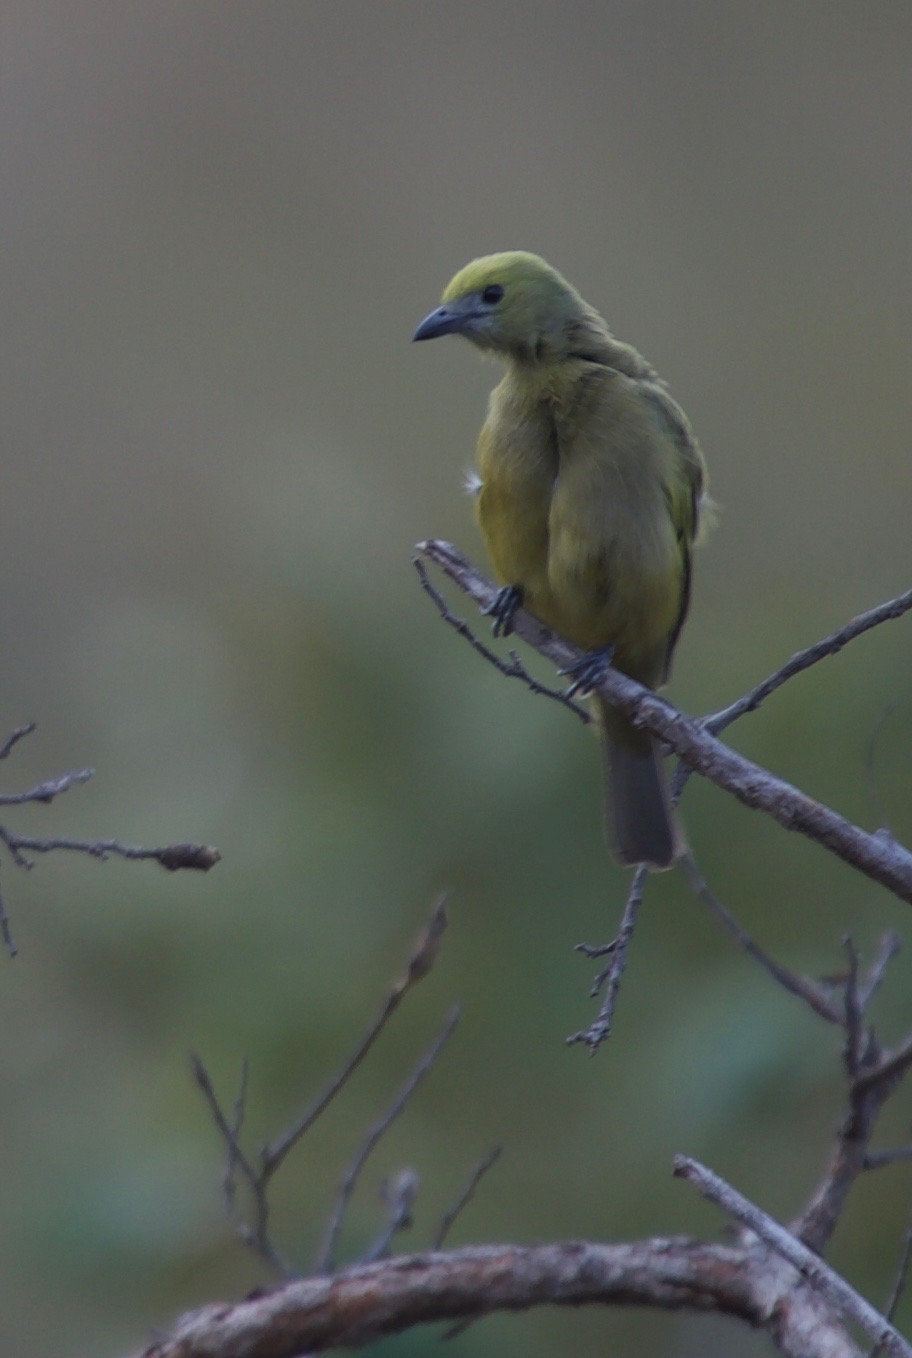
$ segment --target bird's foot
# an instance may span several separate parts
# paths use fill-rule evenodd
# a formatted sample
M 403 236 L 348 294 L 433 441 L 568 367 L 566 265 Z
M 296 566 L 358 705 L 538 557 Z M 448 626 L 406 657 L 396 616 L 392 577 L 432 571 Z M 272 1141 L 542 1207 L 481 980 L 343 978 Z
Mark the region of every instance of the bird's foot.
M 513 632 L 513 622 L 516 611 L 522 605 L 523 597 L 523 590 L 521 586 L 509 585 L 500 588 L 491 604 L 482 611 L 483 615 L 491 616 L 493 620 L 492 630 L 495 637 L 507 637 Z
M 612 644 L 602 648 L 588 652 L 579 659 L 558 672 L 563 676 L 570 676 L 573 680 L 565 691 L 565 697 L 572 697 L 579 693 L 594 690 L 611 665 L 615 649 Z

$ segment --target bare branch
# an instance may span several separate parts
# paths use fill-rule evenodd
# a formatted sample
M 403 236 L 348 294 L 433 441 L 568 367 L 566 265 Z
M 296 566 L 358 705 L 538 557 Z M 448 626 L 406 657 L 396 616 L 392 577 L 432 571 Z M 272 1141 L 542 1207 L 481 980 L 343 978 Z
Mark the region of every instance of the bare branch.
M 430 920 L 417 941 L 403 976 L 394 983 L 386 997 L 376 1018 L 345 1065 L 312 1103 L 289 1131 L 261 1151 L 262 1175 L 267 1179 L 275 1173 L 284 1159 L 321 1115 L 355 1072 L 410 988 L 429 972 L 436 958 L 440 943 L 447 924 L 446 897 L 442 895 L 435 904 Z
M 862 1328 L 885 1352 L 898 1358 L 912 1358 L 912 1348 L 893 1326 L 817 1255 L 787 1230 L 702 1164 L 685 1156 L 675 1156 L 674 1174 L 693 1184 L 702 1195 L 717 1205 L 792 1265 L 810 1284 L 832 1300 L 848 1317 Z
M 213 1120 L 226 1148 L 227 1166 L 223 1188 L 228 1216 L 243 1242 L 282 1276 L 288 1278 L 295 1274 L 271 1238 L 271 1210 L 269 1195 L 271 1182 L 285 1160 L 352 1077 L 409 990 L 429 973 L 436 959 L 447 922 L 446 898 L 442 895 L 435 904 L 428 922 L 416 940 L 402 976 L 393 983 L 376 1017 L 348 1060 L 289 1130 L 261 1150 L 256 1164 L 242 1149 L 239 1138 L 243 1122 L 246 1098 L 246 1067 L 233 1121 L 229 1119 L 218 1100 L 207 1072 L 199 1059 L 194 1057 L 194 1075 L 208 1103 Z M 240 1172 L 250 1192 L 252 1203 L 252 1220 L 248 1221 L 239 1209 L 236 1196 L 235 1170 Z
M 885 1314 L 889 1322 L 893 1321 L 907 1282 L 910 1266 L 912 1262 L 912 1226 L 907 1230 L 895 1281 Z M 884 1351 L 883 1343 L 876 1343 L 872 1349 L 869 1358 L 879 1358 Z
M 35 722 L 29 722 L 13 730 L 5 742 L 0 747 L 0 760 L 6 759 L 12 750 L 19 741 L 31 734 L 38 728 Z
M 890 833 L 885 807 L 877 782 L 875 763 L 877 743 L 886 722 L 896 709 L 899 703 L 893 702 L 886 707 L 874 725 L 867 743 L 864 762 L 867 779 L 869 800 L 874 814 L 883 830 Z
M 388 1109 L 369 1131 L 351 1164 L 344 1174 L 335 1206 L 331 1215 L 315 1267 L 318 1272 L 331 1272 L 334 1267 L 336 1246 L 346 1211 L 365 1163 L 394 1120 L 402 1113 L 418 1086 L 434 1065 L 459 1022 L 460 1012 L 458 1006 L 451 1011 L 438 1037 L 419 1062 Z
M 13 937 L 10 924 L 3 897 L 2 891 L 0 891 L 0 937 L 9 957 L 16 957 L 18 950 Z
M 509 663 L 504 662 L 498 655 L 478 639 L 465 621 L 452 613 L 443 597 L 430 582 L 424 564 L 416 555 L 411 559 L 418 575 L 421 586 L 435 604 L 442 618 L 484 658 L 506 677 L 520 679 L 533 694 L 549 697 L 569 709 L 585 724 L 590 723 L 592 719 L 587 709 L 577 702 L 563 690 L 551 688 L 538 682 L 524 667 L 517 653 L 511 650 Z
M 96 841 L 82 841 L 65 838 L 42 839 L 21 835 L 0 825 L 0 840 L 6 845 L 16 865 L 29 870 L 33 865 L 25 853 L 43 854 L 55 851 L 66 851 L 80 853 L 104 862 L 113 857 L 136 861 L 153 860 L 169 871 L 188 869 L 207 872 L 221 860 L 221 853 L 216 847 L 188 843 L 151 848 L 126 845 L 116 840 Z
M 473 1197 L 482 1179 L 499 1159 L 503 1149 L 502 1144 L 497 1144 L 475 1166 L 466 1185 L 454 1204 L 445 1214 L 431 1244 L 432 1250 L 437 1251 L 441 1249 L 456 1220 Z
M 843 941 L 848 961 L 848 969 L 844 985 L 844 1026 L 846 1038 L 844 1048 L 844 1059 L 847 1071 L 850 1077 L 854 1078 L 862 1066 L 864 1041 L 863 1014 L 859 993 L 859 961 L 858 954 L 850 935 L 846 934 Z
M 220 859 L 219 850 L 209 846 L 181 844 L 149 849 L 125 845 L 115 840 L 89 842 L 60 837 L 44 838 L 23 835 L 7 826 L 0 825 L 0 844 L 5 845 L 14 865 L 28 871 L 35 865 L 29 856 L 61 851 L 80 853 L 102 862 L 114 856 L 132 860 L 153 859 L 170 871 L 181 869 L 210 870 Z M 42 781 L 25 791 L 17 793 L 0 793 L 0 806 L 47 805 L 66 792 L 89 781 L 94 775 L 94 769 L 84 768 Z M 0 746 L 0 760 L 6 759 L 19 743 L 37 729 L 32 721 L 16 728 Z M 17 951 L 3 897 L 0 892 L 0 937 L 10 957 L 15 956 Z
M 859 1174 L 868 1169 L 879 1167 L 905 1157 L 903 1151 L 872 1154 L 868 1148 L 881 1111 L 912 1064 L 912 1034 L 893 1051 L 883 1052 L 872 1029 L 862 1031 L 859 1019 L 852 1017 L 850 1004 L 847 1008 L 845 1024 L 846 1030 L 847 1067 L 850 1073 L 849 1106 L 840 1126 L 827 1169 L 811 1200 L 793 1227 L 795 1234 L 811 1249 L 820 1252 L 829 1240 L 843 1211 L 849 1192 Z M 880 970 L 890 942 L 888 937 L 882 944 L 882 952 L 872 971 Z M 850 976 L 847 996 L 853 984 Z
M 743 757 L 715 738 L 702 722 L 685 716 L 662 698 L 611 668 L 598 683 L 599 691 L 636 726 L 645 727 L 664 740 L 683 761 L 753 809 L 763 811 L 787 829 L 810 838 L 905 901 L 912 904 L 912 853 L 885 835 L 868 833 L 827 807 Z M 484 609 L 493 601 L 496 588 L 451 545 L 440 540 L 418 543 L 418 550 L 441 567 L 449 577 Z M 563 670 L 581 658 L 581 652 L 558 637 L 521 608 L 513 616 L 516 634 Z M 908 595 L 890 605 L 906 612 Z
M 906 1160 L 912 1159 L 912 1146 L 907 1145 L 887 1151 L 868 1153 L 864 1158 L 863 1167 L 866 1171 L 887 1167 Z
M 842 1023 L 842 1016 L 836 1006 L 832 1003 L 823 987 L 808 977 L 798 975 L 774 960 L 739 924 L 709 886 L 700 870 L 692 853 L 688 852 L 680 861 L 688 876 L 693 890 L 744 951 L 750 956 L 788 992 L 803 1000 L 813 1012 L 828 1022 L 838 1025 Z
M 0 794 L 0 806 L 18 806 L 30 803 L 50 804 L 53 800 L 73 787 L 86 783 L 94 776 L 95 770 L 90 767 L 66 773 L 55 778 L 46 780 L 25 792 L 12 794 Z
M 836 632 L 794 655 L 780 668 L 731 705 L 706 719 L 707 728 L 716 735 L 741 716 L 757 710 L 770 695 L 792 678 L 828 657 L 836 655 L 848 643 L 885 622 L 899 619 L 912 609 L 912 589 L 859 615 Z
M 222 1108 L 205 1065 L 196 1054 L 191 1054 L 191 1062 L 194 1078 L 205 1098 L 216 1126 L 227 1148 L 227 1162 L 222 1184 L 226 1211 L 241 1239 L 283 1277 L 291 1277 L 295 1272 L 281 1255 L 270 1238 L 268 1228 L 268 1204 L 262 1192 L 259 1175 L 239 1143 L 239 1131 L 242 1124 L 244 1102 L 246 1095 L 246 1062 L 244 1067 L 241 1092 L 236 1103 L 234 1118 L 230 1122 Z M 241 1172 L 249 1187 L 257 1208 L 256 1226 L 251 1228 L 237 1205 L 236 1170 Z
M 598 1016 L 588 1029 L 576 1033 L 566 1039 L 568 1046 L 584 1042 L 592 1055 L 610 1034 L 614 1011 L 622 977 L 625 969 L 628 948 L 633 935 L 639 910 L 648 879 L 648 870 L 641 866 L 635 871 L 629 890 L 617 935 L 610 945 L 606 945 L 605 951 L 609 953 L 609 962 L 594 984 L 592 993 L 598 994 L 604 984 L 605 994 Z M 586 951 L 585 947 L 579 947 L 579 951 Z
M 899 935 L 894 930 L 888 930 L 881 939 L 880 950 L 877 957 L 872 965 L 864 985 L 860 987 L 859 1000 L 863 1012 L 866 1012 L 885 978 L 886 971 L 890 963 L 900 950 L 902 945 Z
M 223 1177 L 223 1193 L 229 1216 L 237 1220 L 237 1173 L 239 1162 L 244 1157 L 239 1157 L 240 1146 L 239 1142 L 246 1114 L 249 1068 L 245 1057 L 241 1064 L 241 1074 L 238 1093 L 235 1101 L 232 1120 L 226 1130 L 227 1154 L 225 1171 Z M 194 1071 L 200 1084 L 212 1107 L 215 1102 L 215 1095 L 202 1062 L 194 1055 Z M 200 1075 L 205 1076 L 205 1085 L 201 1079 Z M 248 1174 L 252 1167 L 247 1165 Z
M 367 1263 L 386 1257 L 393 1237 L 412 1226 L 412 1211 L 420 1186 L 420 1177 L 415 1169 L 407 1168 L 401 1171 L 390 1181 L 384 1181 L 380 1195 L 389 1208 L 389 1219 L 376 1241 L 364 1254 L 361 1262 Z
M 861 1095 L 881 1085 L 888 1086 L 888 1093 L 892 1091 L 893 1084 L 904 1075 L 912 1063 L 912 1035 L 911 1033 L 895 1051 L 886 1053 L 878 1064 L 864 1071 L 855 1081 L 855 1088 Z
M 441 1253 L 414 1254 L 345 1269 L 332 1276 L 297 1281 L 236 1304 L 215 1304 L 181 1317 L 169 1335 L 158 1339 L 134 1358 L 275 1358 L 357 1347 L 427 1322 L 470 1321 L 495 1312 L 525 1310 L 536 1306 L 626 1305 L 729 1314 L 764 1331 L 786 1358 L 862 1358 L 846 1329 L 820 1305 L 820 1297 L 789 1270 L 786 1278 L 755 1251 L 679 1238 L 655 1238 L 624 1244 L 572 1242 L 530 1247 L 491 1245 Z

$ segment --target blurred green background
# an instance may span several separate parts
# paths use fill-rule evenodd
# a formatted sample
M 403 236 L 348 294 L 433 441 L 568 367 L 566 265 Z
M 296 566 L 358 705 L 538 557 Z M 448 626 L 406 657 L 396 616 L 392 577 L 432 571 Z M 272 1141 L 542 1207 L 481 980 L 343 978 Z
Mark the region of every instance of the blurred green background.
M 22 1358 L 119 1354 L 185 1308 L 254 1287 L 265 1274 L 234 1240 L 219 1205 L 220 1147 L 188 1074 L 188 1050 L 200 1051 L 226 1099 L 249 1056 L 251 1146 L 279 1131 L 352 1048 L 443 887 L 453 920 L 439 963 L 277 1186 L 277 1238 L 306 1268 L 346 1161 L 458 997 L 464 1026 L 367 1171 L 343 1244 L 352 1258 L 379 1230 L 382 1175 L 413 1164 L 424 1184 L 406 1249 L 424 1245 L 475 1161 L 497 1140 L 505 1154 L 453 1234 L 453 1243 L 721 1231 L 722 1219 L 669 1174 L 675 1150 L 702 1157 L 770 1211 L 788 1217 L 816 1182 L 842 1102 L 838 1039 L 737 954 L 674 873 L 650 886 L 610 1043 L 593 1062 L 563 1039 L 591 1018 L 590 968 L 571 945 L 611 936 L 626 886 L 601 840 L 598 760 L 590 735 L 557 707 L 501 680 L 436 619 L 408 563 L 416 539 L 442 534 L 483 559 L 461 483 L 494 374 L 462 343 L 411 348 L 410 335 L 455 269 L 477 253 L 522 246 L 545 254 L 666 377 L 704 442 L 722 515 L 698 573 L 670 696 L 692 712 L 720 707 L 800 648 L 910 584 L 909 458 L 910 10 L 906 4 L 537 3 L 48 3 L 6 0 L 0 22 L 3 302 L 2 725 L 41 724 L 1 770 L 7 791 L 73 766 L 98 766 L 90 786 L 5 818 L 26 833 L 215 842 L 225 859 L 209 877 L 166 875 L 152 865 L 45 859 L 29 877 L 3 862 L 3 885 L 21 955 L 0 964 L 1 1348 Z M 867 826 L 879 824 L 865 750 L 884 713 L 872 774 L 891 829 L 910 840 L 912 631 L 908 621 L 886 626 L 798 680 L 731 733 L 737 747 Z M 908 909 L 815 849 L 694 781 L 683 811 L 705 873 L 732 909 L 784 962 L 819 973 L 839 968 L 846 929 L 869 954 L 885 927 L 909 931 Z M 768 1346 L 721 1321 L 596 1311 L 489 1319 L 451 1344 L 458 1355 L 756 1355 Z M 859 1185 L 831 1256 L 874 1302 L 886 1298 L 912 1199 L 905 1166 Z M 878 1012 L 888 1040 L 910 1023 L 910 959 L 899 958 Z M 899 1095 L 881 1144 L 906 1136 L 912 1098 Z M 426 1331 L 380 1345 L 384 1355 L 425 1353 Z

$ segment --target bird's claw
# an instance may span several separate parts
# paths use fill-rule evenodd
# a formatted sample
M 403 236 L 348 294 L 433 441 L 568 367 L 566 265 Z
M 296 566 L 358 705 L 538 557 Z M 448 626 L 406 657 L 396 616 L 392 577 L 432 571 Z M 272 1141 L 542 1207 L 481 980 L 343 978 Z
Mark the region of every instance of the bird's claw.
M 482 610 L 482 614 L 493 618 L 492 630 L 494 637 L 506 637 L 512 633 L 514 617 L 523 600 L 523 591 L 521 586 L 509 585 L 499 589 L 490 605 Z
M 579 693 L 594 690 L 612 664 L 615 647 L 611 645 L 586 653 L 578 660 L 558 672 L 563 676 L 570 676 L 573 680 L 565 691 L 565 696 L 569 698 Z

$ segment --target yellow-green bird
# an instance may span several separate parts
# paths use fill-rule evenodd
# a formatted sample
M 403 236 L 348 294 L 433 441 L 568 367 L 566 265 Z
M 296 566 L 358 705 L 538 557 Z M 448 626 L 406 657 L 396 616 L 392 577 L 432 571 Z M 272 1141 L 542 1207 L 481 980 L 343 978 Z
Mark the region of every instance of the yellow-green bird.
M 509 632 L 512 613 L 519 603 L 569 641 L 593 654 L 582 681 L 607 663 L 653 689 L 665 683 L 690 597 L 692 551 L 707 480 L 703 458 L 685 415 L 648 362 L 632 347 L 617 341 L 602 318 L 558 272 L 533 253 L 512 251 L 477 258 L 456 274 L 443 293 L 442 302 L 416 329 L 415 341 L 458 333 L 506 362 L 506 374 L 493 392 L 478 444 L 478 520 L 498 579 L 504 586 L 495 605 L 495 631 Z M 605 756 L 606 826 L 621 863 L 669 867 L 684 846 L 662 772 L 659 746 L 648 732 L 637 730 L 607 703 L 598 698 Z

